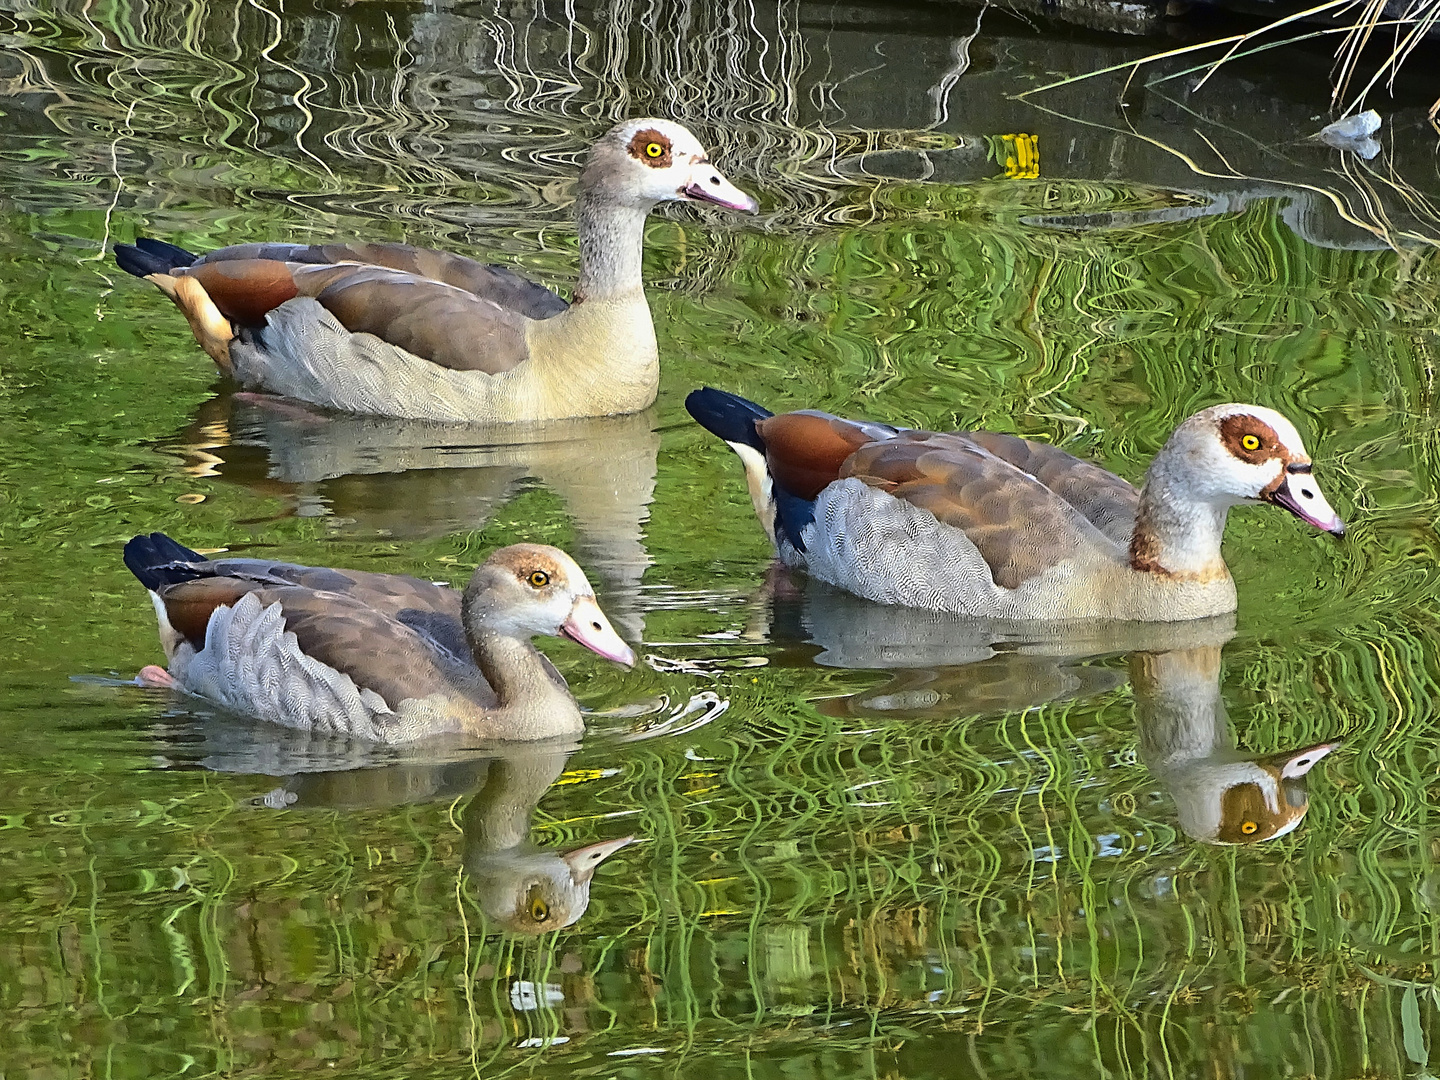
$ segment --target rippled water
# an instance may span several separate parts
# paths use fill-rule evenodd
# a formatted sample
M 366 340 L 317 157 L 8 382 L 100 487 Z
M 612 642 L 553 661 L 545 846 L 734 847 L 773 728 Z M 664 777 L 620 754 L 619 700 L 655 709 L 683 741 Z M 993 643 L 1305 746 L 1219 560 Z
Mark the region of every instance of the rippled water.
M 1423 1075 L 1435 1039 L 1440 888 L 1429 809 L 1436 778 L 1436 429 L 1431 417 L 1440 281 L 1426 223 L 1437 176 L 1422 106 L 1388 105 L 1384 152 L 1367 166 L 1309 141 L 1325 109 L 1323 53 L 1229 66 L 1196 96 L 1186 81 L 1102 79 L 1016 101 L 1016 92 L 1162 48 L 952 8 L 626 4 L 575 10 L 512 4 L 21 3 L 0 1 L 0 671 L 0 858 L 0 1073 L 7 1077 L 355 1073 L 754 1077 Z M 1216 400 L 1257 400 L 1295 418 L 1351 531 L 1340 544 L 1260 509 L 1233 514 L 1226 550 L 1242 596 L 1234 623 L 1037 637 L 869 606 L 774 572 L 730 452 L 687 422 L 683 394 L 705 382 L 761 400 L 928 426 L 979 425 L 1058 441 L 1135 479 L 1178 418 Z M 758 221 L 676 209 L 652 220 L 645 259 L 665 371 L 658 406 L 637 418 L 567 426 L 520 447 L 481 433 L 291 414 L 228 395 L 164 298 L 115 270 L 107 248 L 143 232 L 197 248 L 265 237 L 403 239 L 480 253 L 567 289 L 576 263 L 568 200 L 583 147 L 614 118 L 645 111 L 685 120 L 765 209 Z M 121 683 L 160 655 L 149 604 L 118 558 L 126 537 L 158 528 L 192 545 L 461 581 L 485 550 L 520 537 L 561 543 L 579 556 L 649 663 L 625 674 L 564 643 L 545 643 L 594 715 L 583 746 L 443 759 L 283 736 Z M 1288 784 L 1254 844 L 1214 845 L 1217 797 L 1256 757 L 1331 746 L 1304 784 Z M 526 935 L 497 898 L 573 849 L 630 835 L 583 895 L 551 899 L 569 929 Z

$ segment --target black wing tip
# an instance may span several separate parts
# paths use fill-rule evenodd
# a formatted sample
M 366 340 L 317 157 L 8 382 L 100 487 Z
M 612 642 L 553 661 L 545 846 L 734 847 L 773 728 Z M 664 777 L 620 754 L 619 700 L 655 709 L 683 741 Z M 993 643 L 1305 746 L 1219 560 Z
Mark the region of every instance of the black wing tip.
M 190 580 L 203 576 L 192 564 L 207 562 L 205 557 L 160 532 L 135 536 L 124 546 L 123 559 L 126 566 L 147 589 L 155 591 L 164 585 Z
M 699 424 L 725 441 L 743 443 L 763 452 L 764 445 L 755 429 L 755 422 L 773 416 L 770 411 L 737 395 L 709 387 L 705 387 L 690 392 L 685 401 L 685 408 Z
M 157 273 L 166 273 L 177 268 L 193 265 L 200 257 L 184 249 L 166 242 L 142 236 L 137 238 L 134 244 L 116 244 L 114 248 L 115 260 L 121 269 L 137 277 L 144 277 Z

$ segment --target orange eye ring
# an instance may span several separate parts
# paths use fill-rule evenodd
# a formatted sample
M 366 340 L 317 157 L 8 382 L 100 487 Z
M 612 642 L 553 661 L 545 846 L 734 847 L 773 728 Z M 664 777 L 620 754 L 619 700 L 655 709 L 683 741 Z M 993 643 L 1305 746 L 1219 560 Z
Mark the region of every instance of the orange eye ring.
M 1253 434 L 1245 434 L 1241 440 L 1241 445 L 1244 450 L 1249 451 L 1255 451 L 1259 449 L 1261 445 L 1261 441 L 1259 437 Z
M 644 151 L 647 157 L 654 159 L 663 156 L 665 149 L 661 143 L 653 141 L 647 144 Z
M 1246 821 L 1241 824 L 1241 832 L 1245 835 L 1252 835 L 1257 832 L 1259 827 L 1257 823 L 1253 821 Z
M 530 573 L 526 580 L 534 589 L 541 589 L 546 587 L 550 582 L 550 575 L 542 570 L 535 570 Z

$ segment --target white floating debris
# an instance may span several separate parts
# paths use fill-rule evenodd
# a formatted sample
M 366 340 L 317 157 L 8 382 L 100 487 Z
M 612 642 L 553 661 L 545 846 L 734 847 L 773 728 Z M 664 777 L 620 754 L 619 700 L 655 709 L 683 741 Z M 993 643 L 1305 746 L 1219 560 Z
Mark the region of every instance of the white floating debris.
M 607 1056 L 616 1057 L 625 1057 L 641 1055 L 653 1055 L 666 1053 L 666 1048 L 652 1047 L 638 1047 L 636 1048 L 626 1049 L 609 1052 Z
M 277 787 L 261 796 L 259 800 L 261 804 L 271 809 L 283 809 L 298 801 L 298 794 L 283 787 Z
M 1379 113 L 1373 109 L 1333 122 L 1321 130 L 1320 137 L 1327 140 L 1332 139 L 1351 141 L 1368 137 L 1378 131 L 1382 123 Z
M 533 1037 L 522 1040 L 515 1044 L 518 1049 L 540 1048 L 568 1043 L 571 1039 L 566 1036 L 558 1036 L 546 1037 Z
M 560 986 L 556 984 L 545 984 L 541 986 L 526 980 L 517 980 L 510 985 L 510 1000 L 516 1011 L 534 1011 L 543 1007 L 552 1007 L 563 1002 L 565 998 Z
M 1324 127 L 1316 137 L 1328 146 L 1356 154 L 1366 160 L 1370 160 L 1380 152 L 1380 144 L 1371 137 L 1381 128 L 1382 120 L 1378 112 L 1372 109 L 1339 120 Z

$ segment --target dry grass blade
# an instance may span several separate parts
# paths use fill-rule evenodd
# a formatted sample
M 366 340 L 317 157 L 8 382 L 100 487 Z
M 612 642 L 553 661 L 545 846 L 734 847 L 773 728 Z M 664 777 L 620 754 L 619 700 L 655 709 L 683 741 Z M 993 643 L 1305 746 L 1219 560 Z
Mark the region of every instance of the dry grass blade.
M 1385 6 L 1384 0 L 1368 0 L 1362 19 L 1352 27 L 1337 56 L 1337 70 L 1332 98 L 1332 104 L 1344 97 L 1357 68 L 1360 55 L 1376 29 L 1386 25 L 1396 25 L 1397 41 L 1385 60 L 1379 64 L 1371 78 L 1343 111 L 1347 114 L 1358 111 L 1370 90 L 1383 79 L 1391 87 L 1398 70 L 1419 44 L 1440 22 L 1440 3 L 1435 0 L 1415 0 L 1399 19 L 1381 21 Z M 1435 111 L 1440 105 L 1439 98 L 1431 108 L 1432 124 Z M 1402 38 L 1399 33 L 1401 25 L 1410 29 Z
M 1316 17 L 1334 9 L 1349 6 L 1354 0 L 1328 0 L 1326 2 L 1274 21 L 1239 37 L 1225 55 L 1211 65 L 1210 71 L 1200 79 L 1195 88 L 1197 92 L 1219 68 L 1236 53 L 1241 44 L 1267 34 L 1284 26 L 1304 19 Z M 1384 0 L 1380 0 L 1383 6 Z
M 1015 95 L 1018 100 L 1102 75 L 1129 70 L 1132 78 L 1143 67 L 1179 56 L 1228 45 L 1224 54 L 1210 64 L 1193 89 L 1198 92 L 1226 62 L 1258 52 L 1328 34 L 1345 35 L 1337 50 L 1332 85 L 1332 104 L 1344 99 L 1358 70 L 1362 55 L 1378 29 L 1394 27 L 1397 42 L 1363 87 L 1341 111 L 1344 116 L 1360 110 L 1368 93 L 1383 80 L 1391 87 L 1400 68 L 1426 36 L 1440 24 L 1440 0 L 1414 0 L 1400 15 L 1384 19 L 1388 0 L 1326 0 L 1324 2 L 1267 23 L 1254 30 L 1165 51 L 1047 83 Z M 1331 14 L 1337 18 L 1360 7 L 1360 15 L 1347 25 L 1313 31 L 1250 49 L 1243 46 L 1289 25 Z M 1440 99 L 1428 111 L 1430 123 L 1440 129 Z M 1197 70 L 1189 67 L 1185 72 L 1164 76 L 1161 81 Z

